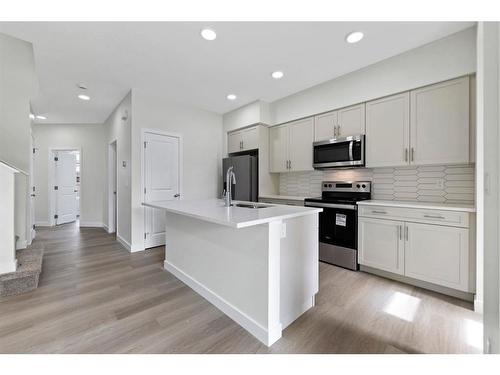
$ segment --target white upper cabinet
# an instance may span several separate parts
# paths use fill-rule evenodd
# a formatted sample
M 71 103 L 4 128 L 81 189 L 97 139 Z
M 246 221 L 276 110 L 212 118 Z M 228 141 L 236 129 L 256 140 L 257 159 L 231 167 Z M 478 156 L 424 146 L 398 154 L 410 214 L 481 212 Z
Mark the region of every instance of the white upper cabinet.
M 463 77 L 411 91 L 410 144 L 410 162 L 415 165 L 469 163 L 469 77 Z
M 334 138 L 336 137 L 337 128 L 338 122 L 337 123 L 338 115 L 337 111 L 332 111 L 334 112 L 330 112 L 315 116 L 314 119 L 314 141 L 321 141 Z
M 269 131 L 270 145 L 270 172 L 275 172 L 275 173 L 288 171 L 288 143 L 289 145 L 288 129 L 286 125 L 271 127 Z
M 344 137 L 356 135 L 365 134 L 365 103 L 360 104 L 344 108 L 338 110 L 337 125 L 336 137 Z
M 241 151 L 242 132 L 240 131 L 236 131 L 238 132 L 234 132 L 228 133 L 228 153 L 232 153 Z
M 314 130 L 313 125 L 313 117 L 296 121 L 283 125 L 270 128 L 270 172 L 284 172 L 313 170 L 312 163 L 312 155 L 313 151 L 312 147 Z
M 237 152 L 250 150 L 259 148 L 259 129 L 258 125 L 253 127 L 241 130 L 235 131 L 228 133 L 228 153 L 233 153 Z
M 313 165 L 313 123 L 314 121 L 312 117 L 307 119 L 301 120 L 288 124 L 289 132 L 289 171 L 302 171 L 313 170 L 312 163 Z
M 410 122 L 410 93 L 404 93 L 372 101 L 366 103 L 366 167 L 381 167 L 407 165 L 409 162 L 409 144 Z

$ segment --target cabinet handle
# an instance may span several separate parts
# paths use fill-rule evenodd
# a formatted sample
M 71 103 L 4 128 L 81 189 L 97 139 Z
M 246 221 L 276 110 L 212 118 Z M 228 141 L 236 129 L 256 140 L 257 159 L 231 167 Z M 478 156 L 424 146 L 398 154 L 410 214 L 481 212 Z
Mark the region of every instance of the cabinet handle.
M 370 212 L 377 214 L 386 214 L 386 212 L 384 211 L 379 211 L 373 210 Z
M 341 132 L 341 125 L 340 124 L 336 127 L 338 128 L 337 133 L 338 136 L 340 136 Z
M 397 230 L 398 228 L 398 237 L 400 241 L 401 239 L 401 226 L 398 225 Z
M 412 163 L 414 160 L 414 156 L 415 152 L 413 146 L 411 149 L 411 159 Z
M 289 162 L 289 169 L 293 168 L 291 166 L 292 164 L 290 159 Z
M 405 240 L 408 241 L 408 228 L 409 227 L 405 226 Z
M 404 155 L 404 161 L 407 162 L 408 162 L 408 148 L 405 148 Z
M 338 137 L 337 136 L 337 127 L 334 123 L 334 138 Z
M 445 217 L 441 216 L 437 216 L 424 214 L 425 219 L 426 218 L 437 219 L 445 219 Z

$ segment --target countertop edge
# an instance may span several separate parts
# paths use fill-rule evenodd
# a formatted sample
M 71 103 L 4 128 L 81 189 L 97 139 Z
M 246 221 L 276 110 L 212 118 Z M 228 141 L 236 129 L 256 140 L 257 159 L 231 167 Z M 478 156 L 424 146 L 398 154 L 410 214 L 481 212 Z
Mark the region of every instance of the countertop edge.
M 271 222 L 303 216 L 314 214 L 317 214 L 324 211 L 320 208 L 307 207 L 312 209 L 310 210 L 299 212 L 280 215 L 273 217 L 246 221 L 238 223 L 231 223 L 226 221 L 222 221 L 212 218 L 176 209 L 159 206 L 152 203 L 142 202 L 142 205 L 145 206 L 158 209 L 162 209 L 169 212 L 197 219 L 203 221 L 214 223 L 220 225 L 238 229 L 262 224 L 266 224 Z
M 383 206 L 416 209 L 438 210 L 451 211 L 463 212 L 476 213 L 476 207 L 457 206 L 428 202 L 417 202 L 395 201 L 364 200 L 356 203 L 360 206 Z

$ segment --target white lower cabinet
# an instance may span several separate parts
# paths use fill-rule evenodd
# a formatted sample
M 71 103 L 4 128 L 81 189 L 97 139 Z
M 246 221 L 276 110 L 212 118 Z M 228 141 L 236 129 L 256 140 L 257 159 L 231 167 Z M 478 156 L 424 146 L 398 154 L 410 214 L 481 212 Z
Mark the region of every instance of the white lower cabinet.
M 359 210 L 358 227 L 358 247 L 359 263 L 363 266 L 392 273 L 413 279 L 464 292 L 475 293 L 475 260 L 474 234 L 468 223 L 474 219 L 460 221 L 456 226 L 439 224 L 433 221 L 430 210 L 410 209 L 399 208 L 397 212 L 387 207 L 363 207 Z M 376 217 L 374 213 L 379 212 L 384 216 Z M 394 220 L 396 216 L 402 220 Z
M 417 279 L 464 291 L 468 290 L 468 267 L 469 259 L 468 252 L 469 242 L 468 229 L 416 223 L 405 223 L 407 230 L 407 241 L 405 245 L 405 275 Z
M 358 246 L 359 250 L 359 263 L 371 267 L 402 275 L 404 274 L 404 246 L 402 234 L 404 223 L 399 221 L 373 219 L 371 218 L 359 218 L 358 224 L 359 236 Z

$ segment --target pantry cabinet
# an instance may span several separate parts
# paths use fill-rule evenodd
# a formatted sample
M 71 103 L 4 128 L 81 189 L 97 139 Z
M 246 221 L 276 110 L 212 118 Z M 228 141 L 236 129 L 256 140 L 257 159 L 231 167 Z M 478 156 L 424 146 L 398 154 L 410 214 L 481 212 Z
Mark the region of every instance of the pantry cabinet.
M 409 143 L 410 121 L 410 94 L 408 92 L 395 95 L 372 101 L 366 103 L 366 167 L 382 167 L 404 165 L 409 164 Z
M 313 135 L 314 131 L 313 126 L 313 118 L 311 117 L 283 125 L 270 128 L 270 171 L 277 173 L 281 172 L 304 171 L 313 170 L 312 165 L 312 151 Z
M 257 125 L 253 127 L 244 129 L 228 133 L 228 153 L 233 153 L 255 149 L 259 149 L 259 129 Z

